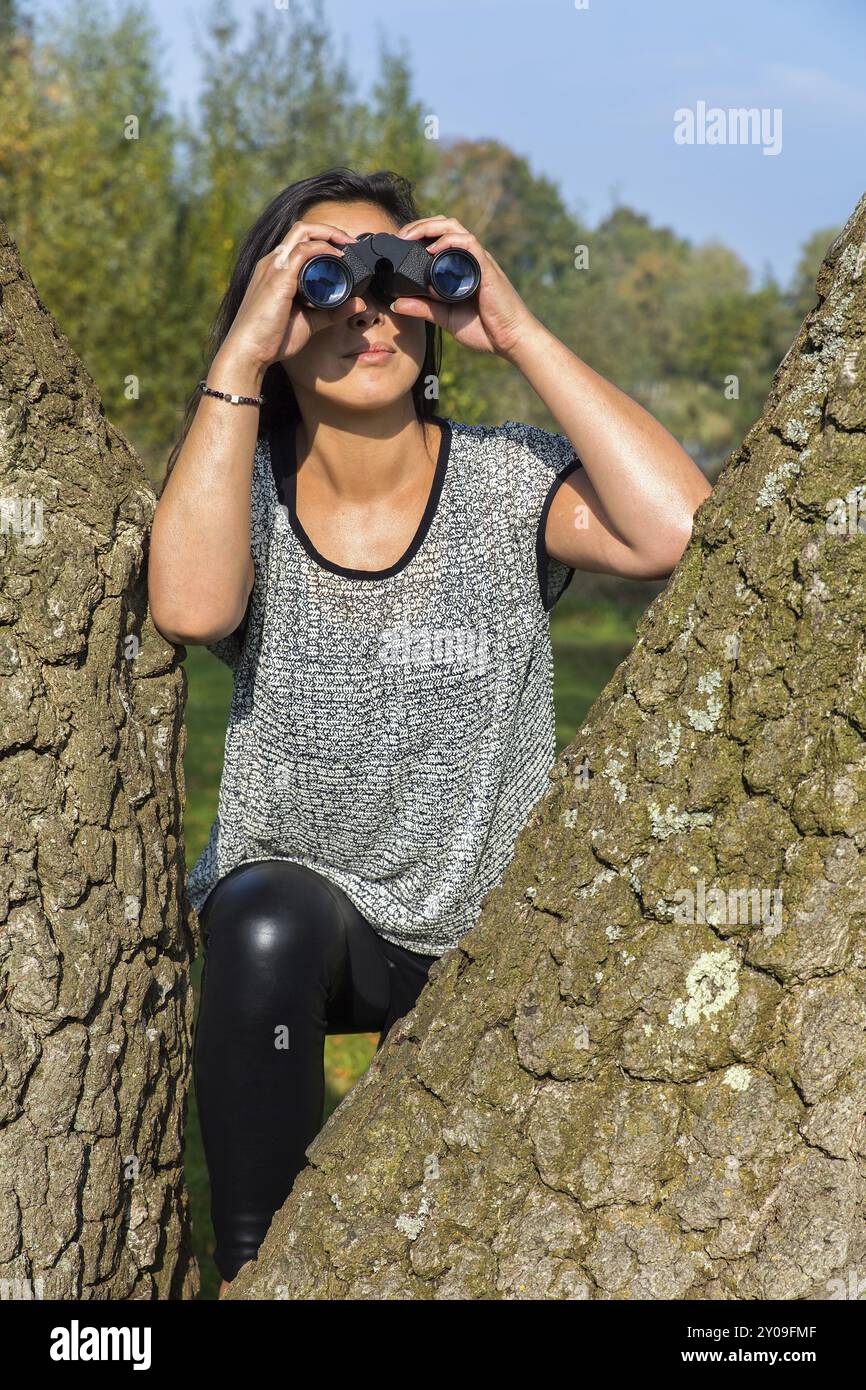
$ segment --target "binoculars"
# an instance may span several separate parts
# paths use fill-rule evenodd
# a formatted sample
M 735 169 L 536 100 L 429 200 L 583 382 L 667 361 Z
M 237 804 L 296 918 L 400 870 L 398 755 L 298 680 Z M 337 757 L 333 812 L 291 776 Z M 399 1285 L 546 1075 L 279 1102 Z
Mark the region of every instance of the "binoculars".
M 438 238 L 405 239 L 389 233 L 365 233 L 343 248 L 343 254 L 325 253 L 314 256 L 302 266 L 296 297 L 310 308 L 334 309 L 355 295 L 363 295 L 369 289 L 381 301 L 387 304 L 400 295 L 430 297 L 431 289 L 446 302 L 459 302 L 470 298 L 480 286 L 481 272 L 477 258 L 463 249 L 447 248 L 431 256 L 425 247 Z

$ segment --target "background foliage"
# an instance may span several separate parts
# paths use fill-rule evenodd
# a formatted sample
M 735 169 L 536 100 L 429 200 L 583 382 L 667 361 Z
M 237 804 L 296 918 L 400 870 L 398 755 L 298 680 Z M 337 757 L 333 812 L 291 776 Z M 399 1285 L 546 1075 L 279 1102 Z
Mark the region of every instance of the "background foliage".
M 275 26 L 263 5 L 245 43 L 225 0 L 216 4 L 205 37 L 204 79 L 196 110 L 180 119 L 170 113 L 158 36 L 145 5 L 132 3 L 113 17 L 103 0 L 70 0 L 60 25 L 36 34 L 12 0 L 0 0 L 0 210 L 44 299 L 96 380 L 108 413 L 135 445 L 153 482 L 160 479 L 186 403 L 206 369 L 206 341 L 239 241 L 262 207 L 287 183 L 334 164 L 396 168 L 414 181 L 421 213 L 448 212 L 469 227 L 497 258 L 537 316 L 591 366 L 642 402 L 675 434 L 711 477 L 757 415 L 776 367 L 813 300 L 814 278 L 822 253 L 838 229 L 820 228 L 804 247 L 794 283 L 779 286 L 769 274 L 756 287 L 745 264 L 722 244 L 693 244 L 625 206 L 616 206 L 597 227 L 588 227 L 568 208 L 553 181 L 534 173 L 524 157 L 495 140 L 431 140 L 424 95 L 416 91 L 407 55 L 383 47 L 372 92 L 363 99 L 315 0 L 294 5 L 292 23 Z M 446 342 L 439 411 L 471 423 L 517 418 L 553 425 L 522 378 L 502 363 Z M 731 373 L 738 377 L 739 398 L 724 389 Z M 575 267 L 584 246 L 589 266 Z
M 62 26 L 36 35 L 11 0 L 0 0 L 0 211 L 43 298 L 96 381 L 108 415 L 134 444 L 153 483 L 159 483 L 187 401 L 207 367 L 206 340 L 240 240 L 262 207 L 287 183 L 332 165 L 396 169 L 414 180 L 421 213 L 446 212 L 463 221 L 493 253 L 539 318 L 590 365 L 644 404 L 675 434 L 711 477 L 760 412 L 773 373 L 814 301 L 814 274 L 837 228 L 819 228 L 805 246 L 793 283 L 781 286 L 769 275 L 756 287 L 745 264 L 723 244 L 694 245 L 626 206 L 615 206 L 595 228 L 583 224 L 548 178 L 534 173 L 524 156 L 493 139 L 428 140 L 428 104 L 415 89 L 407 56 L 383 48 L 371 95 L 362 100 L 315 3 L 295 4 L 293 26 L 272 26 L 263 7 L 245 45 L 225 1 L 216 4 L 207 33 L 204 78 L 197 109 L 182 121 L 170 113 L 158 36 L 144 5 L 130 4 L 114 19 L 101 0 L 70 0 Z M 628 652 L 641 606 L 661 588 L 579 574 L 554 615 L 558 749 L 568 743 L 596 695 Z M 203 847 L 215 811 L 231 685 L 230 671 L 201 648 L 188 651 L 186 857 L 190 866 Z M 518 418 L 557 428 L 521 377 L 505 365 L 446 341 L 439 412 L 473 423 Z M 192 1093 L 186 1162 L 205 1297 L 215 1297 L 207 1174 Z M 363 1072 L 373 1054 L 375 1035 L 329 1038 L 326 1052 L 327 1114 Z M 739 379 L 739 396 L 729 400 L 724 387 L 731 373 Z

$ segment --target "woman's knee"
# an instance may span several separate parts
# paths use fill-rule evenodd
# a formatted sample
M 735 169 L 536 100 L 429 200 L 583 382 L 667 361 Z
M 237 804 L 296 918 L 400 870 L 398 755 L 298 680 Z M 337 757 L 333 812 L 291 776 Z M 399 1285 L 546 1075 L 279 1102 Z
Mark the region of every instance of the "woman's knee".
M 338 963 L 343 943 L 338 909 L 325 881 L 305 867 L 286 860 L 268 860 L 241 865 L 220 880 L 207 900 L 203 923 L 208 964 L 216 958 L 229 959 L 241 971 L 245 964 L 259 971 L 290 971 L 295 979 L 305 966 L 315 969 Z

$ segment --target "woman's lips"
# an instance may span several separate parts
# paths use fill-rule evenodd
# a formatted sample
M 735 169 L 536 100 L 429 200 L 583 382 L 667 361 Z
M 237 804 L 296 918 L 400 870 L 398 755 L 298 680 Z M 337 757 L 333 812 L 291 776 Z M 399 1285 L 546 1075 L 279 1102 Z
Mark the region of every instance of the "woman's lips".
M 361 361 L 369 361 L 387 358 L 394 354 L 394 350 L 389 348 L 373 348 L 369 349 L 364 349 L 348 355 L 354 360 Z

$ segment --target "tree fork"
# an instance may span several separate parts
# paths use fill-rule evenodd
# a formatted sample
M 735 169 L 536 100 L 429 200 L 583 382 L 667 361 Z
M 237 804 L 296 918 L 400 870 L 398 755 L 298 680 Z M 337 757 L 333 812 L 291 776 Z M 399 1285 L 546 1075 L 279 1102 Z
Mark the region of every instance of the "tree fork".
M 866 198 L 824 259 L 816 306 L 778 370 L 764 411 L 699 511 L 689 548 L 553 775 L 476 927 L 432 968 L 429 985 L 308 1150 L 309 1160 L 254 1260 L 236 1276 L 229 1298 L 830 1298 L 866 1268 L 866 930 L 866 797 L 866 539 L 857 524 L 866 430 Z M 180 1166 L 191 1018 L 188 966 L 195 943 L 182 903 L 182 667 L 146 617 L 143 553 L 154 500 L 126 443 L 104 420 L 93 386 L 46 313 L 3 230 L 0 234 L 0 430 L 5 495 L 44 495 L 48 521 L 40 548 L 6 534 L 0 636 L 4 699 L 2 938 L 5 1002 L 0 1127 L 0 1278 L 43 1278 L 46 1297 L 185 1297 L 197 1291 Z M 124 651 L 128 635 L 142 640 L 134 661 Z

